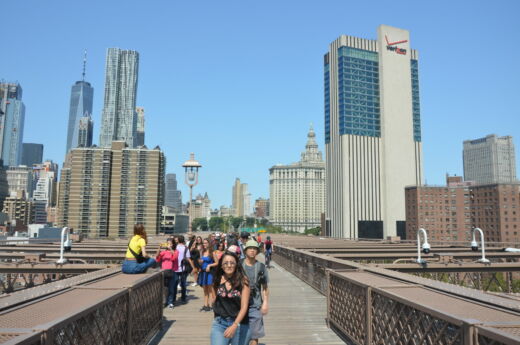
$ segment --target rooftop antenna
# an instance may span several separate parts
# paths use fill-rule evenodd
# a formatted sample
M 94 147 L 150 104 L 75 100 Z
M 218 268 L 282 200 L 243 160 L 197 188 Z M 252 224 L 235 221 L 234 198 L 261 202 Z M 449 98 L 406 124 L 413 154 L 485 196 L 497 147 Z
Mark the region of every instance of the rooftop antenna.
M 86 68 L 87 56 L 87 50 L 85 49 L 84 53 L 83 66 L 82 77 L 82 81 L 84 81 L 85 77 Z

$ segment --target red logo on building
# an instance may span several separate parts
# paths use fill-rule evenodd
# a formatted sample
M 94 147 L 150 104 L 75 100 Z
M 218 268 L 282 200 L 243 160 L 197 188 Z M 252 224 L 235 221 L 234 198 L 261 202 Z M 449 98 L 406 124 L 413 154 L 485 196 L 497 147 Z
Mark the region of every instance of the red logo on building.
M 387 45 L 387 50 L 394 51 L 398 54 L 402 55 L 406 55 L 406 49 L 401 48 L 397 47 L 397 45 L 402 44 L 408 42 L 407 40 L 403 40 L 394 42 L 389 42 L 389 41 L 386 35 L 385 34 L 385 38 Z

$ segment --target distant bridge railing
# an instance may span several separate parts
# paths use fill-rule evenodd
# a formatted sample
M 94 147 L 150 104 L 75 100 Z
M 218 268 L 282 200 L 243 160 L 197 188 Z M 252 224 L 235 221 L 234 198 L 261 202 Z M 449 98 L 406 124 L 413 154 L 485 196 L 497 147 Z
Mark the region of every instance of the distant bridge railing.
M 92 298 L 93 302 L 83 309 L 44 324 L 31 328 L 0 328 L 0 344 L 47 345 L 99 344 L 130 345 L 147 344 L 160 327 L 163 313 L 162 301 L 163 291 L 163 276 L 161 272 L 146 275 L 127 287 L 117 287 L 111 282 L 76 286 L 67 291 L 77 291 L 77 298 Z M 39 315 L 27 315 L 29 319 Z M 65 297 L 60 303 L 66 303 Z M 87 290 L 88 294 L 81 294 Z M 98 294 L 104 296 L 99 298 Z
M 401 273 L 360 264 L 350 261 L 345 261 L 279 245 L 273 254 L 273 260 L 327 297 L 327 319 L 329 326 L 350 343 L 371 345 L 384 344 L 495 345 L 511 345 L 520 343 L 520 322 L 519 303 L 515 301 L 508 302 L 479 292 Z M 465 318 L 453 315 L 453 310 L 471 309 L 470 306 L 481 313 L 474 316 Z M 422 302 L 442 300 L 436 308 Z M 484 305 L 493 301 L 497 304 L 493 306 Z M 492 323 L 488 320 L 503 320 Z M 510 308 L 513 310 L 505 310 L 500 307 Z M 471 300 L 477 298 L 477 304 Z

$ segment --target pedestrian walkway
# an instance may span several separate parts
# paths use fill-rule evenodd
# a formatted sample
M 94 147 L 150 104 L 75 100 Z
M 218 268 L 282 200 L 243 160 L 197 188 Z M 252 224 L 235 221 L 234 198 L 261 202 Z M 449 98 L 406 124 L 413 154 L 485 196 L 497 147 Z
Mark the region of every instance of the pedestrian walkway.
M 327 327 L 325 322 L 326 312 L 326 298 L 309 286 L 288 272 L 273 263 L 273 268 L 269 269 L 270 279 L 270 307 L 269 314 L 264 318 L 266 331 L 266 337 L 261 339 L 260 344 L 277 345 L 305 345 L 318 344 L 337 345 L 345 343 Z M 203 295 L 201 287 L 189 287 L 189 304 L 176 306 L 174 310 L 168 309 L 164 310 L 163 330 L 154 338 L 150 344 L 209 345 L 210 326 L 213 319 L 213 312 L 199 312 L 203 302 Z

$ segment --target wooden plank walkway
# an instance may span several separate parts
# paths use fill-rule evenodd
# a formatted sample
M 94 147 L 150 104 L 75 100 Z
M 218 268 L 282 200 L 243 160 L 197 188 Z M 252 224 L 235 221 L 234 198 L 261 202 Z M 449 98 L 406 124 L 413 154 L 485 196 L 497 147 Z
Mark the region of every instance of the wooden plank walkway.
M 270 308 L 269 313 L 264 319 L 266 332 L 266 336 L 260 340 L 260 344 L 279 345 L 306 345 L 317 344 L 336 345 L 345 344 L 336 334 L 327 327 L 325 322 L 326 312 L 326 299 L 312 288 L 285 270 L 275 264 L 270 270 Z M 173 310 L 169 309 L 164 310 L 163 330 L 151 341 L 151 345 L 165 344 L 182 345 L 208 345 L 210 329 L 213 318 L 213 312 L 199 312 L 203 302 L 203 296 L 201 287 L 189 287 L 189 304 L 176 306 Z

